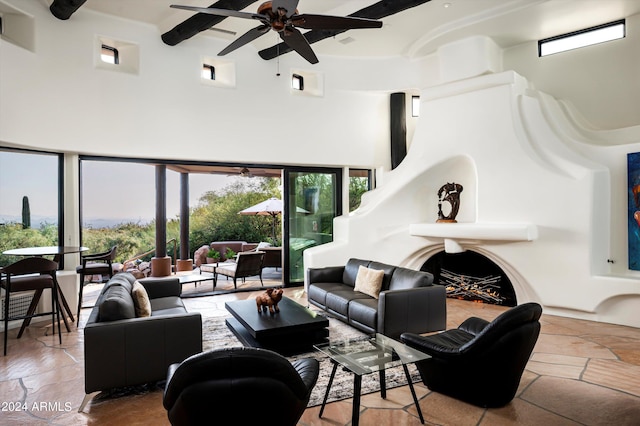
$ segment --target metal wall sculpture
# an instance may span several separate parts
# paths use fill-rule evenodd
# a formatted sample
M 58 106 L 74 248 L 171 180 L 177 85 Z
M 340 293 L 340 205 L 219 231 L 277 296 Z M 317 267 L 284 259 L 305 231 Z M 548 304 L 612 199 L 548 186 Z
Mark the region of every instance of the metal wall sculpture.
M 460 194 L 463 190 L 463 186 L 455 183 L 446 183 L 437 191 L 438 199 L 438 223 L 457 223 L 455 219 L 458 213 L 460 205 Z M 450 206 L 450 212 L 446 216 L 443 212 L 443 203 L 448 203 Z

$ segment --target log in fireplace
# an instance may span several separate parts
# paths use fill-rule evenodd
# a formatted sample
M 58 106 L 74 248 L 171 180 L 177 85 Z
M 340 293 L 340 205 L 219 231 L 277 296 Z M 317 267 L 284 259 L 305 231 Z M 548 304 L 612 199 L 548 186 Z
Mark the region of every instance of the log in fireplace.
M 509 279 L 499 266 L 489 259 L 481 254 L 469 250 L 461 253 L 450 254 L 443 251 L 431 257 L 422 265 L 421 270 L 434 274 L 434 283 L 446 286 L 447 292 L 447 297 L 508 306 L 516 306 L 517 302 L 514 289 Z

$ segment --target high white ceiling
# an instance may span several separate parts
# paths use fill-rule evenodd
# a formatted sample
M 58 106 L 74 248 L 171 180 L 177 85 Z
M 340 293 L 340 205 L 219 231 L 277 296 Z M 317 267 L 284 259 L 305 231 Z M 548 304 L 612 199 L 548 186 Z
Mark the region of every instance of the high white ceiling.
M 640 0 L 432 0 L 424 4 L 383 19 L 383 28 L 352 30 L 311 45 L 318 55 L 377 56 L 405 55 L 411 57 L 420 57 L 432 52 L 441 44 L 467 36 L 482 34 L 491 36 L 502 48 L 570 32 L 609 22 L 640 13 Z M 216 1 L 212 0 L 89 0 L 81 7 L 155 25 L 164 33 L 195 13 L 169 8 L 170 4 L 207 7 Z M 300 0 L 298 7 L 299 13 L 308 13 L 344 16 L 376 3 L 376 0 Z M 231 41 L 258 25 L 256 21 L 237 18 L 227 18 L 214 27 L 236 32 L 236 36 L 209 29 L 195 37 L 208 37 Z M 257 51 L 277 44 L 280 40 L 275 32 L 271 32 L 252 42 Z M 260 4 L 259 0 L 244 10 L 248 12 L 255 12 Z

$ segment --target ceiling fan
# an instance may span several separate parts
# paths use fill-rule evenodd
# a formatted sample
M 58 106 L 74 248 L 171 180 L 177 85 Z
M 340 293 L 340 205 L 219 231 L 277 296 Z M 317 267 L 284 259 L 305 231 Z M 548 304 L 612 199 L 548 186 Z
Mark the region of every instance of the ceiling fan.
M 342 30 L 368 28 L 379 28 L 383 26 L 381 21 L 366 18 L 346 17 L 312 14 L 299 14 L 297 8 L 299 0 L 274 0 L 262 3 L 258 8 L 257 13 L 251 13 L 227 9 L 196 7 L 176 5 L 169 6 L 174 8 L 227 17 L 235 17 L 258 20 L 261 24 L 245 33 L 220 52 L 220 56 L 225 55 L 265 34 L 271 29 L 279 33 L 282 40 L 305 59 L 312 64 L 318 63 L 318 59 L 304 36 L 297 28 L 316 30 Z

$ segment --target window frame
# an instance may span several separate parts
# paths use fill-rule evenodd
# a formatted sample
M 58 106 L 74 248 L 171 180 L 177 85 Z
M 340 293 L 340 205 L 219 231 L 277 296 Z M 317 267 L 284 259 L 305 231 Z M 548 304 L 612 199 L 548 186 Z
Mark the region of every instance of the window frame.
M 101 56 L 102 62 L 114 65 L 119 65 L 120 63 L 119 56 L 119 52 L 117 48 L 112 46 L 107 45 L 103 43 L 101 46 Z M 103 59 L 102 58 L 104 55 L 103 51 L 106 50 L 114 54 L 113 55 L 114 62 L 108 62 Z
M 299 74 L 293 73 L 292 75 L 291 84 L 291 88 L 294 90 L 300 91 L 304 91 L 304 78 L 303 76 Z
M 204 80 L 209 80 L 214 81 L 216 80 L 216 76 L 215 67 L 214 65 L 204 63 L 202 66 L 202 71 L 201 75 Z M 207 68 L 209 72 L 209 78 L 205 77 L 204 73 Z
M 591 27 L 572 32 L 551 37 L 539 40 L 538 43 L 538 57 L 544 57 L 577 49 L 604 43 L 610 41 L 619 40 L 626 37 L 626 19 L 621 19 L 615 21 Z M 545 44 L 556 41 L 565 39 L 584 34 L 616 26 L 621 24 L 623 27 L 623 32 L 622 37 L 608 40 L 601 41 L 558 51 L 556 52 L 543 54 L 542 49 Z
M 64 154 L 56 152 L 17 148 L 8 147 L 0 145 L 0 151 L 25 154 L 44 155 L 49 155 L 57 158 L 57 190 L 58 194 L 57 199 L 57 215 L 58 219 L 57 230 L 58 246 L 64 246 L 64 199 L 65 195 L 64 188 Z M 60 256 L 59 265 L 60 270 L 64 270 L 64 256 Z

